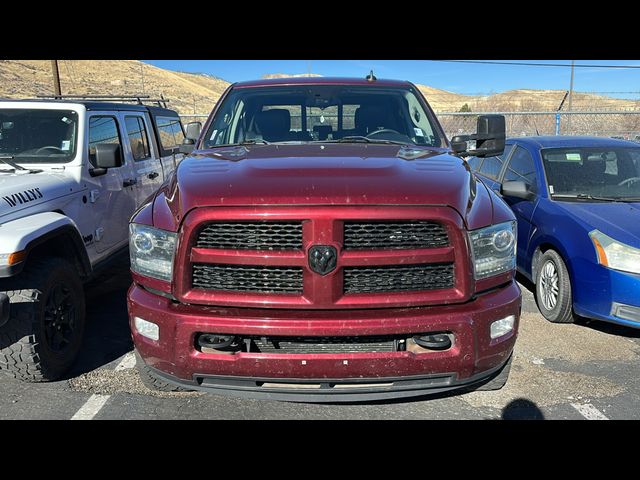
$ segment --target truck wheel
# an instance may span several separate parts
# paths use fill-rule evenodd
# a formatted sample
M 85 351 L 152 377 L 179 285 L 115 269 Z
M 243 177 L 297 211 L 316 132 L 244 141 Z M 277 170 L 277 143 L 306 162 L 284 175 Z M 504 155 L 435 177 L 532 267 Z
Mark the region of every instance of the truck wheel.
M 76 269 L 67 261 L 56 257 L 31 260 L 23 272 L 12 280 L 11 286 L 16 289 L 6 292 L 10 302 L 10 319 L 0 330 L 0 370 L 7 375 L 21 380 L 33 382 L 51 381 L 59 378 L 71 367 L 77 356 L 82 342 L 85 324 L 85 304 L 83 286 Z
M 502 388 L 506 383 L 508 379 L 513 357 L 513 353 L 510 358 L 498 373 L 493 376 L 490 380 L 482 384 L 474 390 L 481 391 L 487 391 L 498 390 Z
M 568 271 L 564 262 L 558 253 L 553 250 L 547 250 L 544 254 L 540 255 L 536 268 L 536 298 L 537 304 L 543 316 L 552 323 L 573 323 L 574 319 L 572 309 L 572 293 L 569 275 Z
M 142 382 L 148 389 L 156 391 L 167 392 L 185 392 L 190 390 L 167 382 L 155 375 L 151 369 L 144 362 L 136 350 L 136 366 Z

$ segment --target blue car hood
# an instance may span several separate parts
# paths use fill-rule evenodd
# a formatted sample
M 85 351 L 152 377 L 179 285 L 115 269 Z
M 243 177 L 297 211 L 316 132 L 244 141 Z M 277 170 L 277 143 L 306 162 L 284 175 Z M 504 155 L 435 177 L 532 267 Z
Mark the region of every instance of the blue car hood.
M 640 203 L 593 203 L 571 202 L 556 202 L 558 207 L 566 212 L 585 227 L 589 231 L 596 229 L 609 236 L 621 242 L 640 249 Z

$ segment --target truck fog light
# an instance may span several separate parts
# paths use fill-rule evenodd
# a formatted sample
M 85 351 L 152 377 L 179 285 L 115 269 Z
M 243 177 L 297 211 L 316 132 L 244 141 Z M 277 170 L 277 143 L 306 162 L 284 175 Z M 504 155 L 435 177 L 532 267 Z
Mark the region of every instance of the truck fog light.
M 512 331 L 514 327 L 515 321 L 515 317 L 513 314 L 502 319 L 492 322 L 490 328 L 490 335 L 491 339 L 495 339 L 504 335 Z
M 143 336 L 152 340 L 157 341 L 159 340 L 159 328 L 157 324 L 148 321 L 138 317 L 134 317 L 134 321 L 136 330 Z

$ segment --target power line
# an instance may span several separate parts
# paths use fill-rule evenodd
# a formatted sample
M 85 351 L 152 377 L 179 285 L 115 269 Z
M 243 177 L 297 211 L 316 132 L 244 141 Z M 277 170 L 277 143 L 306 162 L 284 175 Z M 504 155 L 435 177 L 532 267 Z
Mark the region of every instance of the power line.
M 540 63 L 520 62 L 487 61 L 471 60 L 429 60 L 435 62 L 463 63 L 476 64 L 509 65 L 522 66 L 549 67 L 571 67 L 571 64 Z M 576 68 L 595 68 L 626 69 L 640 69 L 640 65 L 608 65 L 586 64 L 575 64 Z

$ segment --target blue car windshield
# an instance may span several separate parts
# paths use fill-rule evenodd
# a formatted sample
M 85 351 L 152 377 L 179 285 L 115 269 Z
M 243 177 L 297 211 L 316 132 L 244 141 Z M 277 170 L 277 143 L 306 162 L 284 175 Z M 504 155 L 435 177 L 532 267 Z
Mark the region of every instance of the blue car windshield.
M 596 199 L 636 199 L 640 201 L 640 148 L 626 148 L 622 147 L 606 148 L 579 147 L 581 148 L 555 148 L 542 150 L 542 157 L 550 194 L 555 197 L 592 197 Z

